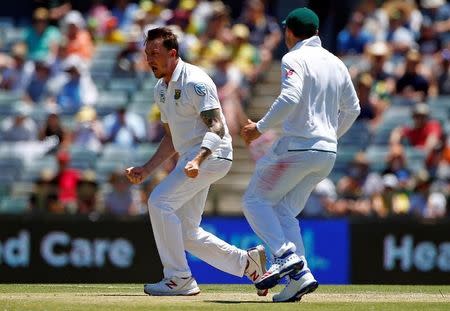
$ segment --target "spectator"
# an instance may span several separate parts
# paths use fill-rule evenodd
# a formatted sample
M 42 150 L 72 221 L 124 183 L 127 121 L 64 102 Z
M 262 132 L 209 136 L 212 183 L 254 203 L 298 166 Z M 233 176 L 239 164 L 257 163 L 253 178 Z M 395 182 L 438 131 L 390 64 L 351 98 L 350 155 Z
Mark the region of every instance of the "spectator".
M 390 139 L 391 144 L 396 145 L 401 143 L 404 138 L 408 144 L 416 148 L 424 150 L 426 155 L 438 145 L 442 134 L 442 129 L 440 123 L 437 121 L 429 118 L 429 108 L 427 104 L 423 103 L 417 103 L 412 110 L 413 125 L 412 127 L 406 126 L 398 127 L 392 131 Z
M 122 172 L 114 172 L 110 177 L 109 181 L 112 187 L 111 191 L 107 193 L 104 200 L 105 204 L 105 211 L 110 214 L 118 216 L 122 216 L 127 215 L 134 214 L 135 207 L 135 203 L 133 197 L 131 186 L 126 177 Z
M 446 216 L 447 212 L 446 205 L 447 207 L 447 200 L 444 194 L 439 192 L 432 192 L 428 197 L 425 208 L 423 217 L 427 219 L 436 219 L 443 218 Z
M 112 44 L 121 44 L 125 43 L 126 39 L 124 34 L 120 29 L 119 31 L 117 19 L 113 16 L 110 16 L 106 22 L 105 27 L 105 32 L 103 36 L 103 40 L 105 43 Z
M 418 41 L 419 51 L 422 55 L 427 55 L 431 56 L 437 53 L 441 50 L 442 46 L 442 41 L 440 37 L 435 30 L 432 23 L 426 19 L 421 26 L 420 32 L 420 36 Z
M 129 0 L 115 0 L 114 3 L 112 10 L 111 8 L 111 13 L 113 17 L 115 17 L 118 23 L 118 26 L 121 30 L 126 31 L 128 27 L 132 24 L 135 11 L 139 9 L 139 7 L 136 3 L 132 3 L 131 4 Z
M 247 26 L 243 24 L 235 24 L 232 28 L 232 32 L 234 39 L 231 44 L 233 64 L 244 74 L 246 81 L 255 81 L 257 77 L 262 74 L 262 67 L 261 67 L 259 51 L 253 45 L 248 42 L 250 32 Z
M 440 54 L 440 61 L 442 65 L 438 67 L 440 68 L 440 72 L 438 76 L 438 94 L 441 95 L 450 95 L 450 49 L 444 49 Z
M 367 44 L 373 40 L 372 36 L 362 28 L 364 21 L 364 15 L 359 12 L 354 12 L 351 17 L 350 20 L 345 29 L 341 30 L 338 35 L 337 40 L 337 53 L 341 56 L 357 54 L 362 54 L 364 51 Z
M 89 170 L 82 172 L 79 182 L 77 184 L 77 212 L 80 214 L 90 214 L 96 211 L 97 205 L 98 189 L 98 185 L 96 179 L 95 172 Z
M 44 102 L 51 97 L 50 80 L 51 82 L 51 65 L 49 61 L 43 60 L 36 60 L 35 63 L 35 71 L 31 77 L 30 81 L 25 90 L 24 100 L 31 103 L 36 104 L 40 104 Z
M 70 168 L 70 154 L 66 151 L 60 151 L 57 155 L 58 165 L 59 165 L 57 174 L 53 180 L 53 183 L 57 186 L 58 196 L 58 200 L 62 205 L 65 211 L 73 214 L 77 212 L 77 186 L 81 176 L 79 171 L 72 168 Z
M 159 107 L 155 104 L 153 104 L 150 109 L 150 111 L 147 118 L 147 136 L 150 142 L 155 143 L 156 143 L 160 142 L 163 137 L 165 132 L 161 121 Z
M 85 106 L 77 113 L 75 117 L 76 123 L 75 129 L 73 135 L 73 145 L 78 146 L 91 151 L 98 153 L 102 150 L 102 141 L 104 138 L 104 131 L 101 122 L 97 120 L 97 117 L 95 109 L 89 106 Z
M 36 8 L 33 14 L 33 25 L 27 29 L 25 35 L 25 43 L 28 48 L 28 59 L 35 60 L 52 59 L 56 56 L 58 43 L 61 39 L 61 35 L 59 29 L 54 26 L 48 24 L 49 20 L 49 11 L 45 8 Z
M 395 92 L 395 80 L 393 76 L 393 72 L 394 68 L 393 65 L 389 60 L 391 56 L 391 51 L 389 46 L 384 42 L 375 42 L 367 46 L 367 53 L 370 63 L 368 71 L 374 80 L 373 84 L 372 89 L 378 100 L 384 100 L 390 97 L 389 96 Z
M 93 82 L 89 72 L 81 58 L 75 55 L 72 55 L 63 62 L 62 67 L 67 73 L 64 85 L 57 95 L 56 101 L 59 107 L 68 112 L 76 112 L 84 105 L 92 105 L 96 102 L 98 95 L 97 88 Z
M 48 115 L 47 119 L 44 124 L 40 129 L 39 134 L 39 140 L 43 141 L 49 137 L 58 137 L 58 144 L 50 152 L 54 152 L 60 147 L 64 147 L 67 143 L 67 134 L 64 129 L 59 117 L 58 113 L 53 112 Z
M 63 213 L 64 209 L 62 205 L 58 200 L 58 196 L 57 194 L 58 190 L 56 185 L 53 182 L 56 173 L 50 170 L 46 169 L 41 172 L 39 177 L 35 183 L 34 183 L 32 192 L 30 196 L 30 203 L 32 212 L 38 214 L 50 212 L 51 213 Z
M 172 16 L 171 17 L 167 22 L 168 25 L 176 25 L 182 29 L 183 31 L 187 29 L 189 25 L 192 12 L 193 9 L 195 8 L 196 2 L 195 0 L 181 0 L 178 5 L 173 12 Z
M 360 152 L 356 154 L 353 160 L 350 164 L 347 173 L 338 181 L 337 186 L 338 200 L 336 204 L 334 212 L 340 215 L 352 214 L 355 215 L 369 215 L 371 211 L 370 202 L 371 198 L 382 191 L 383 185 L 381 177 L 376 172 L 370 172 L 369 162 L 367 160 L 365 154 Z
M 384 108 L 385 107 L 378 107 L 375 102 L 373 97 L 371 95 L 371 89 L 373 85 L 373 79 L 369 73 L 362 73 L 358 78 L 356 85 L 356 89 L 357 93 L 360 103 L 361 111 L 357 119 L 358 120 L 363 120 L 372 126 L 374 126 L 380 121 Z
M 238 20 L 238 22 L 247 26 L 250 32 L 249 39 L 249 43 L 258 48 L 260 52 L 261 62 L 261 68 L 260 73 L 263 74 L 268 69 L 273 57 L 274 50 L 277 48 L 282 36 L 280 28 L 278 24 L 274 18 L 269 16 L 265 12 L 265 6 L 262 0 L 247 0 L 242 16 Z M 256 80 L 250 81 L 255 82 Z
M 378 217 L 385 217 L 391 215 L 404 215 L 408 213 L 410 208 L 410 201 L 408 195 L 398 187 L 398 181 L 397 177 L 393 174 L 387 174 L 383 176 L 383 182 L 384 190 L 379 194 L 375 195 L 372 201 L 373 210 Z
M 35 122 L 29 117 L 31 110 L 26 103 L 20 101 L 15 103 L 13 116 L 3 120 L 1 128 L 2 132 L 1 134 L 2 140 L 11 142 L 26 141 L 33 141 L 37 140 L 37 126 Z
M 426 167 L 431 176 L 445 182 L 445 181 L 450 180 L 450 148 L 449 139 L 447 135 L 442 135 L 441 139 L 437 145 L 431 151 L 427 156 L 425 161 Z
M 231 33 L 229 26 L 230 22 L 230 12 L 228 7 L 224 5 L 221 1 L 216 1 L 212 3 L 212 9 L 208 17 L 207 22 L 207 27 L 199 34 L 199 38 L 203 47 L 207 47 L 210 41 L 217 40 L 225 44 L 227 44 L 232 40 Z
M 2 74 L 2 78 L 0 82 L 0 89 L 10 90 L 21 93 L 25 90 L 31 79 L 31 77 L 34 71 L 34 63 L 26 60 L 27 48 L 24 43 L 17 43 L 13 45 L 11 52 L 12 60 L 11 65 L 4 70 Z
M 338 181 L 337 188 L 338 194 L 341 196 L 356 199 L 362 196 L 367 197 L 371 196 L 373 193 L 378 192 L 382 189 L 382 181 L 380 176 L 376 173 L 370 171 L 369 163 L 364 153 L 358 152 L 350 164 L 347 173 Z
M 63 18 L 63 25 L 64 33 L 67 39 L 66 51 L 68 55 L 77 55 L 86 61 L 90 61 L 93 55 L 94 51 L 94 47 L 92 39 L 89 33 L 85 28 L 85 22 L 80 12 L 76 11 L 71 11 Z
M 139 73 L 142 73 L 144 70 L 142 65 L 143 63 L 143 54 L 141 48 L 142 48 L 141 44 L 143 39 L 142 34 L 138 26 L 134 25 L 130 29 L 130 31 L 126 37 L 127 43 L 118 54 L 114 71 L 118 75 L 124 75 L 135 76 Z
M 239 18 L 238 22 L 246 25 L 250 31 L 249 42 L 256 47 L 272 52 L 278 45 L 281 40 L 281 31 L 277 22 L 274 18 L 267 15 L 265 11 L 265 5 L 263 1 L 259 0 L 247 0 L 244 8 L 243 15 Z
M 321 217 L 328 216 L 333 214 L 335 210 L 334 206 L 337 199 L 337 195 L 335 185 L 330 179 L 326 178 L 320 182 L 319 182 L 311 194 L 307 201 L 304 209 L 302 212 L 302 217 Z
M 105 142 L 112 143 L 126 147 L 134 147 L 137 143 L 146 141 L 146 128 L 144 120 L 138 115 L 132 112 L 127 111 L 124 106 L 119 108 L 116 112 L 106 116 L 103 121 L 106 134 L 105 135 Z
M 230 23 L 229 8 L 225 6 L 222 2 L 213 2 L 213 10 L 211 14 L 208 18 L 207 26 L 203 33 L 199 34 L 199 38 L 198 42 L 192 42 L 190 43 L 192 51 L 188 51 L 189 47 L 184 47 L 184 50 L 189 53 L 189 57 L 193 59 L 195 63 L 207 70 L 212 70 L 214 67 L 214 59 L 218 53 L 226 49 L 228 44 L 231 43 L 232 39 L 231 29 L 229 27 Z
M 423 75 L 419 73 L 418 69 L 421 62 L 421 57 L 420 53 L 416 50 L 410 50 L 406 55 L 406 60 L 405 71 L 403 75 L 398 79 L 396 86 L 396 93 L 408 99 L 419 101 L 425 100 L 428 96 L 429 82 Z
M 71 11 L 72 7 L 70 0 L 55 0 L 51 1 L 46 1 L 48 4 L 49 13 L 50 21 L 53 24 L 57 25 L 64 17 L 67 14 Z
M 243 110 L 241 102 L 242 95 L 240 94 L 243 77 L 238 68 L 231 63 L 231 55 L 227 50 L 222 50 L 216 58 L 214 69 L 210 74 L 211 77 L 217 87 L 219 99 L 230 133 L 234 137 L 239 134 L 241 126 L 245 125 L 247 121 L 247 117 Z
M 392 174 L 396 176 L 398 180 L 400 188 L 406 188 L 408 185 L 411 177 L 411 173 L 407 166 L 406 157 L 405 152 L 403 146 L 399 145 L 390 146 L 389 152 L 386 158 L 386 166 L 382 173 L 383 175 Z
M 443 40 L 449 39 L 450 25 L 450 7 L 449 3 L 444 0 L 421 0 L 420 4 L 423 9 L 423 15 L 433 23 L 433 27 L 437 33 L 439 33 Z
M 94 39 L 101 38 L 104 36 L 106 28 L 106 24 L 111 15 L 111 13 L 108 8 L 103 2 L 103 0 L 92 0 L 91 8 L 89 8 L 87 20 L 90 29 L 92 30 L 91 35 Z
M 432 181 L 430 176 L 426 170 L 421 170 L 414 175 L 412 183 L 412 193 L 410 198 L 411 204 L 410 214 L 417 217 L 422 218 L 424 214 L 426 208 L 428 197 L 430 194 L 430 192 Z
M 409 18 L 409 12 L 406 7 L 399 5 L 388 7 L 389 27 L 385 39 L 390 45 L 394 53 L 394 56 L 399 56 L 403 54 L 412 48 L 416 46 L 415 40 L 413 32 L 404 26 Z

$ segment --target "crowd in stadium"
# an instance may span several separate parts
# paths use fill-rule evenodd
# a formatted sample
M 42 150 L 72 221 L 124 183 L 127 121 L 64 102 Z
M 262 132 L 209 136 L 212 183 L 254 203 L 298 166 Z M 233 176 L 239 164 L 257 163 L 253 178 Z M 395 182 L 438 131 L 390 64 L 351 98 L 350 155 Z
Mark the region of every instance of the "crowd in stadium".
M 173 167 L 176 160 L 168 161 L 160 171 L 140 187 L 130 186 L 123 173 L 124 165 L 143 163 L 162 136 L 158 110 L 152 104 L 154 80 L 142 52 L 143 34 L 153 27 L 168 25 L 179 37 L 181 58 L 204 68 L 215 81 L 230 132 L 236 138 L 247 119 L 245 112 L 254 86 L 264 81 L 265 73 L 271 66 L 283 38 L 281 23 L 270 15 L 263 0 L 247 0 L 239 17 L 232 20 L 229 8 L 221 1 L 185 0 L 176 1 L 148 0 L 137 2 L 118 0 L 111 7 L 94 0 L 89 11 L 83 14 L 72 9 L 70 2 L 63 1 L 57 7 L 39 7 L 34 11 L 30 26 L 18 27 L 0 18 L 3 30 L 0 34 L 0 167 L 5 173 L 0 179 L 1 213 L 19 212 L 88 214 L 92 212 L 131 215 L 146 213 L 147 194 Z M 341 140 L 336 165 L 329 179 L 322 181 L 312 194 L 302 215 L 313 217 L 409 215 L 420 218 L 441 218 L 450 216 L 449 202 L 450 156 L 449 134 L 450 86 L 450 5 L 442 0 L 402 1 L 362 0 L 354 9 L 346 26 L 338 33 L 335 52 L 349 68 L 360 100 L 361 114 L 353 127 Z M 26 204 L 19 200 L 14 198 L 26 198 Z

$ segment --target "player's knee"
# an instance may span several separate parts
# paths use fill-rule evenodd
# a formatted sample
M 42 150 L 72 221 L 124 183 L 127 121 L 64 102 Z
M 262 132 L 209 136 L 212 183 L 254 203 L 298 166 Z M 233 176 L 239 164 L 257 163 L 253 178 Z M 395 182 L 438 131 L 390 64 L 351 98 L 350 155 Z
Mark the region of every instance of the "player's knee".
M 165 209 L 164 199 L 162 195 L 157 191 L 153 191 L 150 195 L 148 201 L 148 207 L 150 211 L 156 209 Z
M 189 242 L 197 240 L 200 234 L 199 228 L 191 228 L 184 232 L 184 233 L 183 237 L 185 242 L 189 243 Z

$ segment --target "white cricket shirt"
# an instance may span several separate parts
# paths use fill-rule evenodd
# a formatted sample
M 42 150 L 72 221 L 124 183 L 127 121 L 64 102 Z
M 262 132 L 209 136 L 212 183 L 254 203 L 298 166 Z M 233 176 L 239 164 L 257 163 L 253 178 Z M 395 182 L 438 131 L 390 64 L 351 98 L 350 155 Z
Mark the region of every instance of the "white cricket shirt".
M 281 92 L 269 111 L 257 124 L 258 130 L 264 132 L 276 123 L 278 117 L 283 117 L 278 121 L 282 122 L 283 136 L 292 137 L 288 149 L 317 149 L 336 152 L 337 148 L 337 137 L 347 130 L 356 118 L 360 111 L 359 102 L 348 70 L 341 60 L 321 46 L 321 41 L 317 35 L 297 43 L 282 59 Z M 344 114 L 351 118 L 343 118 Z
M 198 67 L 184 62 L 180 58 L 168 85 L 160 78 L 155 86 L 154 95 L 154 100 L 161 112 L 161 121 L 168 124 L 171 131 L 173 144 L 176 151 L 181 155 L 196 147 L 200 148 L 204 135 L 209 130 L 201 118 L 200 112 L 217 108 L 221 111 L 220 112 L 225 131 L 225 134 L 220 145 L 212 154 L 216 156 L 232 160 L 232 141 L 221 108 L 217 93 L 217 89 L 212 80 L 205 72 Z

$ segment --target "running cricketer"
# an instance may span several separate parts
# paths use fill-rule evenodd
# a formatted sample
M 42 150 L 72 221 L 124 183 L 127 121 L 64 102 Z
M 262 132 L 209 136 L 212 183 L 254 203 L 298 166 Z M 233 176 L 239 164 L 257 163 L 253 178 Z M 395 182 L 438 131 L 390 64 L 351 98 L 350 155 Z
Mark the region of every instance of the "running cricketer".
M 303 295 L 316 290 L 318 284 L 308 267 L 303 243 L 297 218 L 314 187 L 330 173 L 335 162 L 337 147 L 337 141 L 351 126 L 359 114 L 360 110 L 359 102 L 347 68 L 338 58 L 323 48 L 318 36 L 319 20 L 317 15 L 309 8 L 299 8 L 291 11 L 283 23 L 285 27 L 285 42 L 290 51 L 282 58 L 281 93 L 261 120 L 256 123 L 251 121 L 241 130 L 244 139 L 248 144 L 270 128 L 282 123 L 282 134 L 265 156 L 258 161 L 255 171 L 243 199 L 244 213 L 252 228 L 268 246 L 275 260 L 267 272 L 255 285 L 260 289 L 267 289 L 276 285 L 281 277 L 289 275 L 289 283 L 278 295 L 274 295 L 273 302 L 299 301 Z
M 232 165 L 232 149 L 231 140 L 219 102 L 216 88 L 209 76 L 196 66 L 183 62 L 178 55 L 178 44 L 176 36 L 167 28 L 156 28 L 148 31 L 145 44 L 145 51 L 147 62 L 158 81 L 155 87 L 154 99 L 161 112 L 161 117 L 165 130 L 165 134 L 155 154 L 141 167 L 131 167 L 126 170 L 127 177 L 131 182 L 136 184 L 141 182 L 166 160 L 178 153 L 180 157 L 175 168 L 152 192 L 148 201 L 149 212 L 155 240 L 164 270 L 164 279 L 157 283 L 144 285 L 144 292 L 150 295 L 197 295 L 200 290 L 191 272 L 186 259 L 185 250 L 215 267 L 221 270 L 237 276 L 247 275 L 254 283 L 265 273 L 266 258 L 263 245 L 245 251 L 228 244 L 200 227 L 201 218 L 210 185 L 226 175 Z M 267 294 L 267 290 L 258 291 L 259 296 Z

